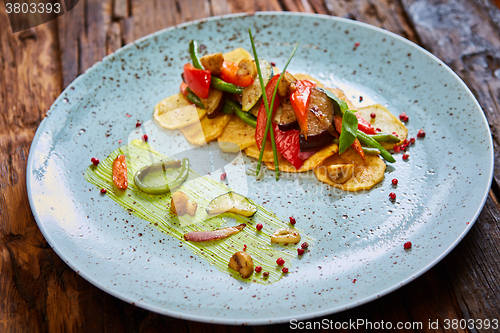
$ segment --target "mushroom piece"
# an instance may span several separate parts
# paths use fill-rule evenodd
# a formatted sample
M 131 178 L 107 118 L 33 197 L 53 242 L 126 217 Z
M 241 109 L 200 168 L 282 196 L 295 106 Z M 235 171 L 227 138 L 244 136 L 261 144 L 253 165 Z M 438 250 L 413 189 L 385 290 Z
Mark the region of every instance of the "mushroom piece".
M 237 76 L 244 76 L 249 75 L 253 77 L 257 76 L 257 70 L 255 62 L 252 60 L 247 59 L 242 59 L 238 64 Z
M 284 97 L 294 90 L 294 85 L 292 85 L 296 80 L 296 79 L 293 75 L 288 72 L 285 72 L 282 77 L 282 79 L 278 87 L 278 94 L 279 96 Z
M 247 278 L 252 275 L 254 268 L 253 260 L 249 254 L 243 251 L 239 251 L 235 253 L 229 260 L 228 267 L 240 273 L 241 278 Z
M 350 179 L 351 179 L 354 173 L 354 164 L 334 164 L 336 165 L 331 165 L 327 166 L 327 174 L 330 179 L 334 182 L 338 184 L 342 184 L 346 182 Z
M 271 237 L 271 243 L 282 244 L 284 245 L 289 244 L 296 244 L 300 241 L 301 237 L 298 231 L 293 229 L 278 229 Z
M 222 65 L 224 60 L 223 54 L 221 53 L 214 53 L 216 54 L 212 54 L 206 55 L 200 58 L 201 63 L 205 69 L 210 71 L 211 73 L 215 75 L 219 75 L 221 72 Z
M 177 191 L 172 194 L 171 205 L 170 209 L 172 213 L 178 216 L 182 216 L 186 214 L 193 216 L 196 214 L 197 207 L 197 203 L 191 200 L 183 191 Z

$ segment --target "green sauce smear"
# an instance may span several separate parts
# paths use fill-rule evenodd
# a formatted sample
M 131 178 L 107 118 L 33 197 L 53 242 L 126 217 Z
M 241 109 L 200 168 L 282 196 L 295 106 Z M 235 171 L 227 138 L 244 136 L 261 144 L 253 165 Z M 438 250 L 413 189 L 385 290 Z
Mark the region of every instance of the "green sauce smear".
M 109 197 L 130 213 L 149 222 L 156 228 L 179 240 L 196 255 L 205 259 L 219 270 L 227 273 L 237 279 L 249 282 L 268 284 L 278 281 L 282 277 L 281 266 L 276 266 L 276 259 L 282 257 L 286 262 L 285 266 L 292 272 L 290 262 L 297 256 L 295 245 L 284 246 L 270 244 L 270 235 L 278 229 L 291 227 L 283 221 L 260 205 L 256 204 L 258 209 L 256 214 L 249 218 L 229 213 L 222 214 L 214 217 L 207 214 L 205 209 L 212 198 L 230 191 L 230 188 L 207 175 L 201 176 L 190 169 L 188 178 L 178 190 L 185 192 L 191 199 L 197 202 L 198 208 L 195 217 L 186 216 L 178 217 L 170 213 L 171 193 L 152 195 L 140 191 L 134 184 L 134 174 L 143 167 L 156 162 L 168 160 L 168 158 L 155 151 L 145 142 L 138 140 L 134 140 L 127 145 L 121 147 L 114 151 L 96 167 L 91 165 L 86 171 L 84 179 L 100 188 L 105 188 Z M 233 226 L 240 223 L 246 223 L 247 227 L 238 233 L 225 239 L 216 241 L 195 243 L 185 241 L 183 235 L 189 231 L 206 230 L 211 230 L 222 227 Z M 242 279 L 238 273 L 228 268 L 229 259 L 234 253 L 243 249 L 244 245 L 248 246 L 246 252 L 251 255 L 255 266 L 262 266 L 262 272 L 255 273 L 249 279 Z M 122 191 L 114 187 L 112 180 L 112 165 L 115 158 L 121 154 L 125 154 L 127 164 L 129 185 L 126 191 Z M 254 226 L 261 222 L 265 228 L 258 232 Z M 303 241 L 312 241 L 301 233 Z M 269 272 L 268 278 L 264 279 L 262 273 Z M 184 264 L 190 265 L 188 261 Z

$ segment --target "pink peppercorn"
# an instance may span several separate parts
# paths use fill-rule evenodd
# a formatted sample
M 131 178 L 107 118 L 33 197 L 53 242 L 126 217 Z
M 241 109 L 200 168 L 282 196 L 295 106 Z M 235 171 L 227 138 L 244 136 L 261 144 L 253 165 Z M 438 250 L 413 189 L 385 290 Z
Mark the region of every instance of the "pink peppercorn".
M 263 275 L 263 277 L 267 279 L 269 276 L 269 272 L 264 272 Z
M 223 181 L 227 178 L 227 173 L 225 172 L 220 175 L 220 180 Z
M 146 142 L 148 142 L 148 135 L 146 134 L 143 135 L 143 140 Z
M 296 221 L 294 217 L 289 217 L 289 220 L 290 224 L 295 225 L 296 223 Z
M 352 282 L 354 285 L 357 281 L 357 279 L 353 279 Z
M 411 138 L 410 138 L 409 142 L 411 145 L 415 144 L 416 139 L 413 137 Z
M 403 246 L 405 250 L 407 250 L 411 249 L 412 245 L 413 244 L 409 241 L 407 242 L 405 242 Z
M 280 257 L 280 259 L 279 257 L 276 261 L 277 265 L 282 266 L 284 265 L 285 261 L 285 260 Z
M 403 154 L 402 157 L 403 160 L 408 160 L 409 156 L 408 154 Z
M 307 242 L 305 242 L 301 244 L 301 248 L 303 249 L 307 249 L 309 245 Z
M 393 192 L 392 191 L 389 195 L 390 200 L 394 201 L 395 199 L 396 201 L 396 194 Z
M 262 271 L 262 267 L 260 266 L 256 266 L 255 268 L 255 272 L 258 273 L 260 273 Z
M 376 114 L 375 113 L 371 113 L 370 116 L 373 120 L 374 119 L 376 118 Z
M 376 128 L 377 133 L 378 132 L 382 132 L 383 131 L 379 128 Z
M 100 193 L 102 194 L 106 194 L 107 192 L 108 191 L 104 188 L 101 188 Z
M 97 159 L 93 157 L 92 156 L 91 161 L 94 166 L 97 166 L 99 163 L 100 162 L 99 159 Z
M 398 179 L 394 178 L 393 180 L 392 178 L 392 185 L 397 186 L 398 182 Z
M 256 227 L 257 230 L 259 231 L 263 229 L 263 225 L 261 224 L 257 224 Z
M 417 137 L 420 138 L 424 138 L 426 134 L 424 130 L 422 129 L 420 129 L 417 133 Z
M 305 252 L 305 250 L 301 248 L 298 248 L 297 251 L 298 255 L 300 256 L 304 254 Z
M 135 127 L 136 125 L 136 128 L 140 127 L 142 125 L 141 122 L 137 121 Z
M 400 120 L 404 122 L 408 122 L 409 118 L 407 114 L 406 116 L 406 113 L 403 113 L 399 115 Z
M 287 267 L 283 267 L 282 270 L 283 273 L 286 274 L 288 273 L 288 268 Z

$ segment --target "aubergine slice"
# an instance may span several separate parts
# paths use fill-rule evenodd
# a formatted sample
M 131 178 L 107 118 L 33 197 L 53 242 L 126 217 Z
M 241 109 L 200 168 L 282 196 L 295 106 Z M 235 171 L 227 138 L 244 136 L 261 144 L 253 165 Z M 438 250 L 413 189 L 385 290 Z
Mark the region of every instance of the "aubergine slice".
M 331 143 L 333 139 L 331 134 L 334 111 L 334 107 L 333 102 L 321 89 L 313 88 L 310 95 L 307 124 L 308 124 L 307 133 L 300 133 L 300 147 L 301 151 L 311 151 Z
M 228 212 L 248 217 L 252 216 L 256 213 L 257 209 L 256 205 L 252 203 L 249 199 L 244 196 L 232 191 L 221 195 L 213 199 L 209 204 L 206 210 L 208 214 L 212 215 L 216 215 Z
M 286 131 L 294 129 L 299 129 L 299 127 L 294 110 L 289 100 L 285 100 L 277 109 L 274 115 L 274 122 L 278 124 L 279 130 Z

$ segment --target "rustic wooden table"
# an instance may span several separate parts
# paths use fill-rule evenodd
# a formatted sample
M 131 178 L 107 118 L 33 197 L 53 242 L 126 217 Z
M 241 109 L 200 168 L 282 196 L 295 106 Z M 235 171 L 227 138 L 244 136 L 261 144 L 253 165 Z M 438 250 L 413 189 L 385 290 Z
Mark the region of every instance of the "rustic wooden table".
M 190 20 L 235 12 L 272 11 L 282 10 L 312 12 L 351 18 L 390 30 L 419 44 L 449 64 L 466 82 L 480 102 L 491 126 L 497 162 L 500 150 L 500 0 L 494 0 L 344 0 L 198 0 L 81 0 L 74 9 L 58 19 L 29 30 L 12 34 L 4 9 L 0 6 L 0 310 L 0 331 L 163 331 L 167 330 L 194 331 L 235 331 L 233 327 L 202 324 L 175 319 L 155 314 L 118 300 L 86 282 L 61 261 L 48 245 L 39 231 L 31 213 L 26 193 L 25 170 L 29 147 L 35 131 L 53 101 L 70 82 L 105 55 L 140 37 L 166 27 Z M 480 319 L 500 318 L 499 286 L 500 214 L 500 169 L 496 168 L 492 186 L 485 206 L 476 224 L 457 248 L 440 263 L 417 280 L 389 295 L 360 307 L 327 318 L 337 321 L 359 318 L 389 321 L 423 321 L 451 318 Z M 288 324 L 271 327 L 244 328 L 246 330 L 287 330 Z

